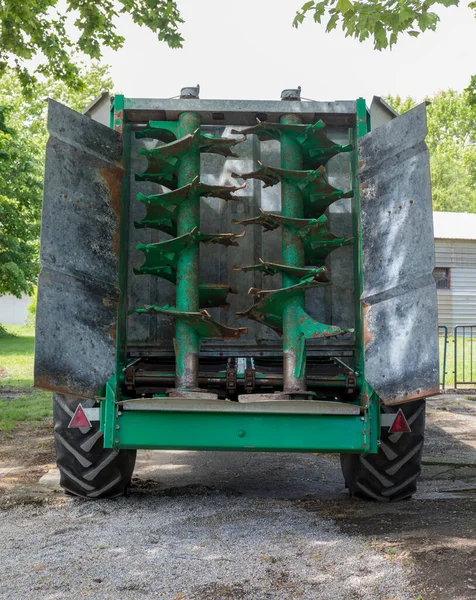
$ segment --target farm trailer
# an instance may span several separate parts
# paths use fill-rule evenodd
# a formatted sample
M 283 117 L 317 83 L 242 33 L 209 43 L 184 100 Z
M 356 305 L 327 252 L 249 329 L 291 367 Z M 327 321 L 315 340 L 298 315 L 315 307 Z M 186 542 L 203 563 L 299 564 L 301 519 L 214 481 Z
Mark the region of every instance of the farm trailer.
M 383 501 L 403 500 L 415 492 L 422 453 L 426 397 L 438 393 L 438 348 L 431 196 L 424 104 L 372 131 L 365 100 L 337 102 L 301 101 L 300 90 L 284 90 L 280 101 L 200 100 L 197 88 L 184 88 L 178 99 L 131 99 L 116 95 L 112 104 L 110 129 L 50 99 L 49 112 L 36 338 L 35 386 L 54 392 L 54 431 L 61 485 L 67 492 L 90 499 L 124 494 L 131 481 L 137 449 L 164 449 L 340 453 L 345 483 L 352 495 Z

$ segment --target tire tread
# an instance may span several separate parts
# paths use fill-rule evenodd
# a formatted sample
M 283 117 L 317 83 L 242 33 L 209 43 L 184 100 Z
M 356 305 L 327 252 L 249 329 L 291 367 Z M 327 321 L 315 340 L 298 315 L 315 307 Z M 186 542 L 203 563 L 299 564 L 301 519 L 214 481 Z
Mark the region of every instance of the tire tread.
M 103 435 L 98 426 L 69 429 L 68 425 L 77 406 L 80 402 L 85 406 L 93 406 L 93 401 L 70 396 L 55 394 L 53 401 L 54 432 L 57 462 L 60 473 L 60 484 L 67 493 L 84 498 L 95 499 L 118 496 L 125 494 L 130 483 L 135 463 L 136 450 L 120 450 L 104 449 L 101 442 Z
M 383 502 L 404 500 L 411 497 L 416 491 L 416 483 L 421 471 L 421 463 L 424 441 L 425 413 L 425 400 L 420 400 L 400 406 L 390 407 L 386 406 L 382 407 L 382 412 L 389 413 L 396 413 L 401 408 L 412 430 L 410 433 L 397 433 L 389 434 L 386 428 L 381 428 L 381 445 L 377 454 L 363 456 L 355 454 L 341 454 L 341 463 L 345 482 L 351 496 L 374 500 Z

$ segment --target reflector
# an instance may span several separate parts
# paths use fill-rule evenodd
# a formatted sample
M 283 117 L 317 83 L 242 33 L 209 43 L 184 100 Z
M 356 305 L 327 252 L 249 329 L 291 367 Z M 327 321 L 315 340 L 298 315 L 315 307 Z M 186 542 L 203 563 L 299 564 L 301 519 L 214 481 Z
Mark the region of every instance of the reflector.
M 68 426 L 68 428 L 72 428 L 91 427 L 91 424 L 81 404 L 79 404 L 74 413 Z
M 411 429 L 401 408 L 398 412 L 392 425 L 389 429 L 389 433 L 400 433 L 411 432 Z

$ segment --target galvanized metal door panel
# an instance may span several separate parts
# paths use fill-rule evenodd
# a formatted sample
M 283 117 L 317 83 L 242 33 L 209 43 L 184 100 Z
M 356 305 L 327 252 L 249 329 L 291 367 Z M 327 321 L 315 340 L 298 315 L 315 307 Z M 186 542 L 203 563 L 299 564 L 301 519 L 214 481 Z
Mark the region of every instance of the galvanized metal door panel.
M 438 363 L 437 304 L 435 283 L 432 276 L 434 265 L 434 244 L 429 159 L 425 139 L 427 131 L 426 120 L 426 108 L 423 104 L 359 139 L 359 174 L 361 193 L 362 261 L 363 293 L 361 298 L 364 311 L 365 378 L 386 404 L 396 404 L 439 393 Z
M 59 392 L 88 397 L 97 393 L 114 371 L 116 306 L 118 297 L 117 280 L 117 261 L 119 221 L 119 209 L 123 171 L 120 162 L 122 158 L 122 146 L 120 134 L 58 103 L 50 100 L 48 115 L 49 139 L 47 143 L 40 254 L 42 269 L 39 280 L 35 361 L 35 386 Z

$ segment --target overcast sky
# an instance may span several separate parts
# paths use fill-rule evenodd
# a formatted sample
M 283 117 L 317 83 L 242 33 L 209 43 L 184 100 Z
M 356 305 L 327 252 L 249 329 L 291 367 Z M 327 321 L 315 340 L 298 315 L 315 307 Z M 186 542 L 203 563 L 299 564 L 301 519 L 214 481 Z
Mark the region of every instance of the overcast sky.
M 403 36 L 394 50 L 375 52 L 370 41 L 363 43 L 347 38 L 338 30 L 326 35 L 324 26 L 315 25 L 310 18 L 297 30 L 291 26 L 295 10 L 302 4 L 302 0 L 178 0 L 178 5 L 186 22 L 182 27 L 185 44 L 182 50 L 171 50 L 150 32 L 133 24 L 128 17 L 120 17 L 119 30 L 127 39 L 124 48 L 118 52 L 107 51 L 104 58 L 112 67 L 115 90 L 131 97 L 171 97 L 177 95 L 182 87 L 201 83 L 201 98 L 278 99 L 282 88 L 302 86 L 302 96 L 316 100 L 352 99 L 363 95 L 369 102 L 373 95 L 410 95 L 420 100 L 426 95 L 442 89 L 452 88 L 461 90 L 468 85 L 471 75 L 476 73 L 476 21 L 473 11 L 465 7 L 442 9 L 440 23 L 437 32 L 426 32 L 418 38 Z

